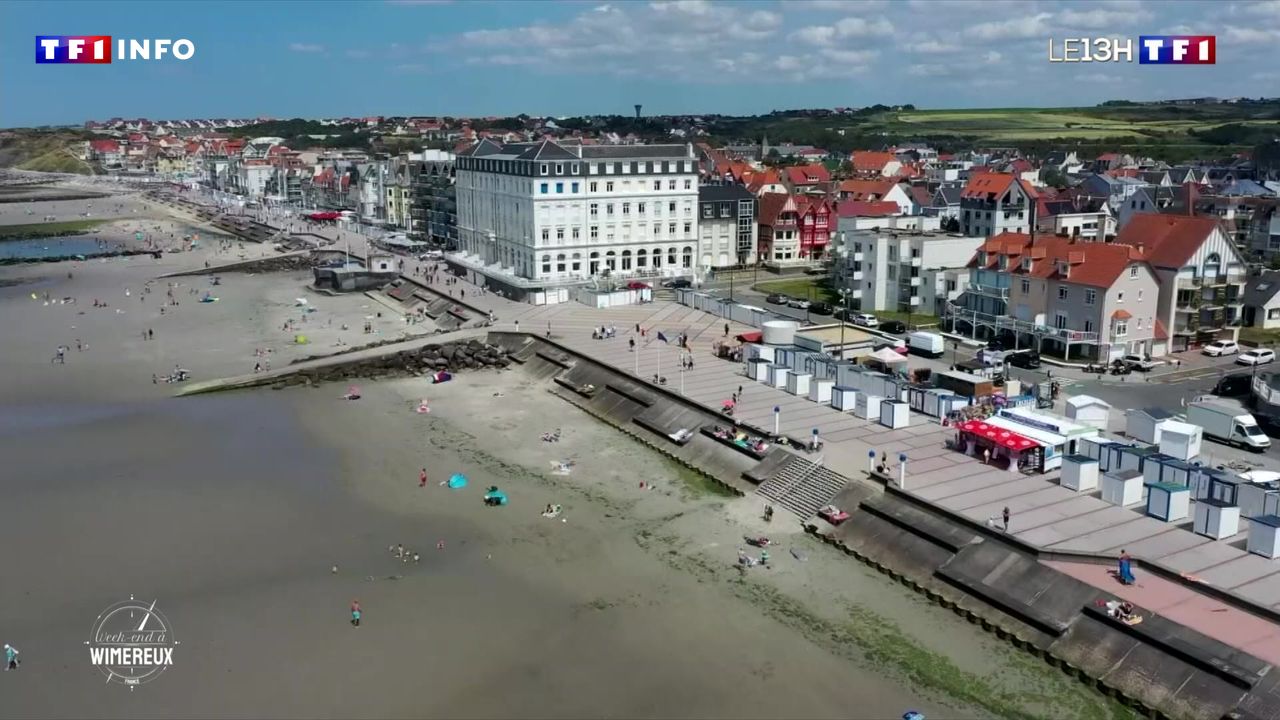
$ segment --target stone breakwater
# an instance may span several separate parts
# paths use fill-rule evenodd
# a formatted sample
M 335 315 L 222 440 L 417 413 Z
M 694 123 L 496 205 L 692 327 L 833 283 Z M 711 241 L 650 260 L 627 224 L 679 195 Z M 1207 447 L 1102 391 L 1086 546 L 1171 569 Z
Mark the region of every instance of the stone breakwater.
M 411 375 L 419 376 L 443 370 L 453 371 L 483 369 L 501 369 L 509 367 L 512 361 L 505 349 L 476 339 L 471 339 L 439 344 L 429 344 L 419 348 L 367 359 L 315 368 L 300 369 L 278 380 L 276 387 L 303 384 L 308 385 L 359 378 L 376 378 Z

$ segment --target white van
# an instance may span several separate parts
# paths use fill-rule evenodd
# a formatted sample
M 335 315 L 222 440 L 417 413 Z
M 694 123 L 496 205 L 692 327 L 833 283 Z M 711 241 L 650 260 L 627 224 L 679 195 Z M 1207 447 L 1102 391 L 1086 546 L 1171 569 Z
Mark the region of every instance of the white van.
M 934 358 L 939 357 L 945 352 L 945 339 L 940 335 L 935 333 L 921 332 L 911 332 L 907 337 L 907 343 L 909 351 L 916 354 Z

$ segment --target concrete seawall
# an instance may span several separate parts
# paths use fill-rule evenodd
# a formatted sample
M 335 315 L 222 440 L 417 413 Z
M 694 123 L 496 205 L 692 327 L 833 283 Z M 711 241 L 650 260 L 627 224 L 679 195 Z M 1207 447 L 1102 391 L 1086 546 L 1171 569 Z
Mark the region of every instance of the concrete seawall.
M 802 518 L 807 531 L 1075 677 L 1123 699 L 1144 716 L 1175 718 L 1280 718 L 1280 676 L 1269 663 L 1140 607 L 1143 623 L 1131 626 L 1110 618 L 1097 602 L 1115 597 L 1047 565 L 1044 560 L 1111 563 L 1114 557 L 1046 552 L 896 488 L 890 479 L 873 476 L 851 480 L 833 502 L 852 516 L 836 528 L 814 518 Z M 563 399 L 738 494 L 752 493 L 796 458 L 788 450 L 774 448 L 762 458 L 749 456 L 699 433 L 701 427 L 728 422 L 711 408 L 703 407 L 667 387 L 646 382 L 550 340 L 523 333 L 488 332 L 486 343 L 502 348 L 509 364 Z M 181 394 L 296 382 L 296 377 L 343 376 L 432 344 L 478 339 L 475 330 L 400 343 L 306 361 L 269 373 L 190 385 Z M 1267 614 L 1225 591 L 1204 587 L 1201 591 L 1259 616 Z M 1176 572 L 1145 562 L 1146 571 L 1171 579 Z

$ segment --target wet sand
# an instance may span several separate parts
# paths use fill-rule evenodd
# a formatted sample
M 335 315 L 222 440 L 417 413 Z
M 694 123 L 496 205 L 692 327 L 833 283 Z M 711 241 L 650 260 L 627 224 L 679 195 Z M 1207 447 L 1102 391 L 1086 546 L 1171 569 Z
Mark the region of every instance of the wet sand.
M 79 263 L 73 279 L 65 280 L 64 265 L 0 269 L 0 305 L 0 325 L 9 333 L 0 356 L 0 450 L 9 471 L 0 476 L 0 522 L 10 542 L 0 565 L 0 639 L 22 650 L 23 669 L 3 676 L 3 714 L 22 717 L 896 717 L 911 707 L 935 718 L 1004 715 L 949 696 L 927 678 L 887 661 L 874 643 L 833 640 L 826 624 L 866 617 L 973 673 L 976 682 L 1009 695 L 1020 716 L 1088 717 L 1110 706 L 1082 686 L 809 539 L 767 527 L 782 543 L 772 570 L 755 569 L 742 581 L 730 567 L 743 533 L 763 532 L 756 500 L 728 501 L 690 491 L 667 461 L 592 420 L 515 372 L 469 374 L 435 389 L 413 379 L 364 384 L 362 401 L 343 402 L 339 385 L 172 400 L 149 376 L 180 363 L 201 378 L 245 372 L 254 363 L 253 348 L 272 343 L 277 363 L 324 348 L 288 346 L 280 322 L 299 313 L 289 302 L 306 275 L 226 276 L 222 302 L 198 305 L 180 292 L 181 306 L 164 316 L 132 294 L 151 276 L 200 259 L 199 255 Z M 181 641 L 171 671 L 131 693 L 91 669 L 83 645 L 97 612 L 130 594 L 157 600 Z M 316 321 L 364 317 L 368 298 L 335 298 L 315 313 Z M 479 497 L 491 482 L 509 491 L 510 506 L 486 509 Z M 423 554 L 419 565 L 397 562 L 386 549 L 398 542 Z M 452 492 L 436 484 L 458 470 L 470 475 L 470 488 Z M 573 457 L 578 465 L 568 478 L 549 475 L 550 461 Z M 347 605 L 358 597 L 366 611 L 362 628 L 348 625 Z M 77 306 L 48 305 L 28 295 L 77 295 Z M 67 366 L 49 364 L 57 343 L 72 344 Z M 537 436 L 554 425 L 565 429 L 561 444 L 542 443 Z M 565 523 L 539 516 L 546 503 L 563 504 Z M 379 333 L 403 332 L 398 320 L 378 319 Z M 411 411 L 423 395 L 432 402 L 429 416 Z M 785 551 L 794 544 L 810 558 L 800 564 Z M 112 307 L 95 311 L 88 302 L 101 294 Z M 427 488 L 417 487 L 422 465 L 432 476 Z M 154 324 L 157 340 L 142 341 L 140 331 Z M 657 490 L 640 491 L 638 479 L 657 480 Z M 348 343 L 369 341 L 354 327 Z M 91 346 L 77 354 L 76 337 Z

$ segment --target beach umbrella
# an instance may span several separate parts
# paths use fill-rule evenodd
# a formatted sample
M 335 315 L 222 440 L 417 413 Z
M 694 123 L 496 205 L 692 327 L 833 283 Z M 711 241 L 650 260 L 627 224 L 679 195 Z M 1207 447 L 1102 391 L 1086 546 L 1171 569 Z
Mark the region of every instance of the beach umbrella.
M 454 473 L 448 481 L 448 487 L 451 489 L 458 489 L 466 487 L 468 481 L 465 475 L 458 473 Z

